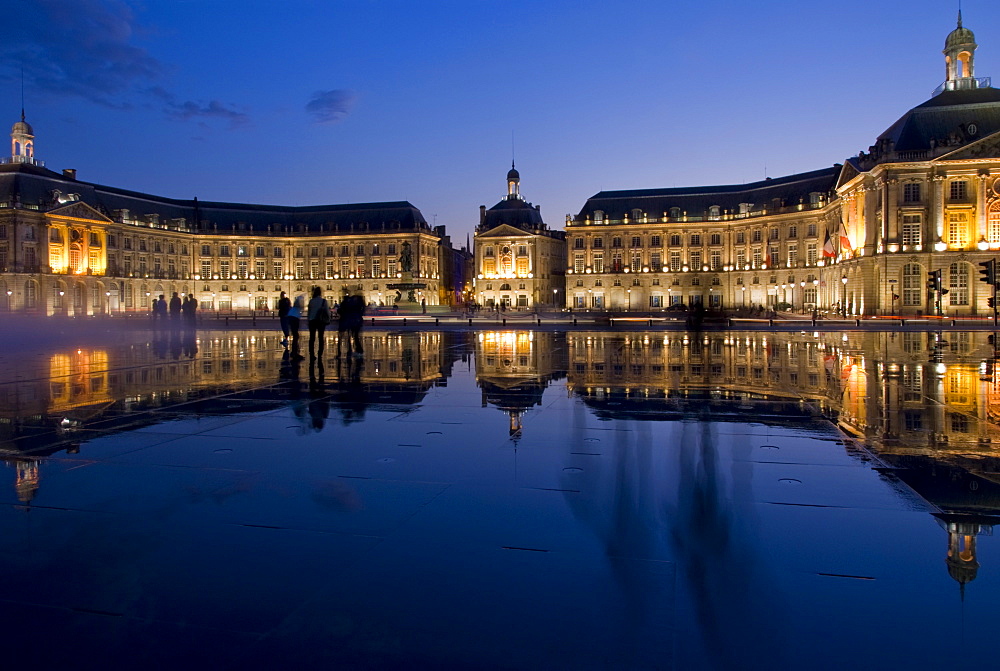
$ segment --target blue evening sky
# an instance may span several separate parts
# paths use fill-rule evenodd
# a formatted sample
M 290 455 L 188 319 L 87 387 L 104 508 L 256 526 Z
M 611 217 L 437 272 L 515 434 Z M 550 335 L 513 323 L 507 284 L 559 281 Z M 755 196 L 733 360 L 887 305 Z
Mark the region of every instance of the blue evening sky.
M 866 147 L 907 109 L 924 101 L 944 78 L 942 43 L 955 24 L 957 3 L 949 2 L 696 2 L 461 2 L 197 0 L 16 0 L 0 50 L 0 93 L 7 125 L 17 120 L 20 106 L 20 65 L 24 63 L 27 119 L 36 131 L 36 154 L 50 169 L 77 168 L 81 179 L 176 198 L 296 205 L 409 199 L 431 221 L 444 225 L 459 244 L 478 222 L 478 205 L 492 206 L 504 193 L 513 135 L 524 197 L 540 205 L 546 222 L 557 228 L 600 189 L 646 188 L 747 182 L 830 166 Z M 965 0 L 964 22 L 977 36 L 976 75 L 1000 77 L 1000 23 L 987 0 Z

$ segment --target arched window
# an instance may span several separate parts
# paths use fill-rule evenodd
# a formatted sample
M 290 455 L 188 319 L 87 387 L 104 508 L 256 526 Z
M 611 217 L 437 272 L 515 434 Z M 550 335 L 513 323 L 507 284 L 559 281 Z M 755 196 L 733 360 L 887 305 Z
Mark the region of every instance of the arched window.
M 604 212 L 600 210 L 596 210 L 594 213 L 594 223 L 603 223 L 604 219 Z
M 720 206 L 711 206 L 708 211 L 708 218 L 712 221 L 716 221 L 720 219 Z
M 910 263 L 903 266 L 902 281 L 902 300 L 904 306 L 917 307 L 921 306 L 923 302 L 922 298 L 923 294 L 923 273 L 921 265 L 914 263 Z
M 1000 200 L 996 200 L 990 205 L 988 213 L 988 230 L 989 242 L 994 243 L 1000 243 Z
M 679 207 L 674 207 L 669 209 L 671 219 L 679 219 L 681 216 L 681 211 Z
M 510 291 L 512 286 L 508 283 L 502 283 L 499 289 L 501 291 Z

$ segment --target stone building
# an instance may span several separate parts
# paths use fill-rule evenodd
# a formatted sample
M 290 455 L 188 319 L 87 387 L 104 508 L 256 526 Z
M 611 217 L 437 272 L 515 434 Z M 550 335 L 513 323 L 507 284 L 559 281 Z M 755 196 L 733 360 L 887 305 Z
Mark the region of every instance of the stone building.
M 473 283 L 473 300 L 484 306 L 504 306 L 508 308 L 531 309 L 540 306 L 561 306 L 564 294 L 565 234 L 561 231 L 552 230 L 543 222 L 539 207 L 526 202 L 520 194 L 520 175 L 513 165 L 507 176 L 507 195 L 490 209 L 480 206 L 480 222 L 476 229 L 474 249 L 476 274 Z
M 805 310 L 819 309 L 851 316 L 940 313 L 954 316 L 984 314 L 994 288 L 978 281 L 978 264 L 996 258 L 1000 245 L 1000 92 L 974 73 L 975 37 L 958 16 L 958 26 L 947 37 L 944 50 L 946 80 L 928 101 L 910 110 L 879 137 L 871 148 L 831 168 L 743 185 L 602 192 L 590 198 L 578 214 L 566 220 L 568 253 L 566 306 L 578 309 L 615 310 L 650 310 L 701 303 L 711 307 L 774 306 Z M 941 292 L 928 290 L 929 272 L 941 271 Z
M 0 160 L 0 311 L 72 315 L 112 314 L 150 311 L 152 299 L 161 294 L 194 294 L 202 310 L 243 311 L 275 308 L 280 292 L 304 293 L 317 284 L 335 299 L 345 291 L 360 289 L 370 303 L 391 305 L 396 295 L 383 286 L 401 274 L 399 259 L 404 242 L 413 249 L 413 273 L 425 286 L 420 297 L 429 305 L 450 303 L 457 292 L 450 277 L 444 279 L 441 259 L 452 254 L 443 227 L 431 228 L 418 209 L 408 202 L 396 202 L 289 207 L 172 199 L 81 181 L 74 170 L 50 171 L 35 156 L 34 131 L 21 117 L 12 130 L 11 157 Z

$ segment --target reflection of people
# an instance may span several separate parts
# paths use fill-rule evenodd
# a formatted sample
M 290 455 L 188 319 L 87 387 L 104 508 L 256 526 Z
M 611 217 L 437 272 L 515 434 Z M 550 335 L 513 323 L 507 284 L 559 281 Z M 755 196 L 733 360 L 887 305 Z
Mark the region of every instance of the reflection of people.
M 400 266 L 403 272 L 408 272 L 412 271 L 412 250 L 409 242 L 403 242 L 400 259 Z
M 288 316 L 291 306 L 291 302 L 284 291 L 281 291 L 279 300 L 277 305 L 280 327 L 284 337 L 281 343 L 283 346 L 287 346 L 289 334 Z
M 309 302 L 308 307 L 309 348 L 310 358 L 322 357 L 325 346 L 325 329 L 331 319 L 330 310 L 326 299 L 322 298 L 322 292 L 320 286 L 314 286 L 312 292 L 312 297 Z M 319 339 L 318 354 L 315 347 L 317 335 Z

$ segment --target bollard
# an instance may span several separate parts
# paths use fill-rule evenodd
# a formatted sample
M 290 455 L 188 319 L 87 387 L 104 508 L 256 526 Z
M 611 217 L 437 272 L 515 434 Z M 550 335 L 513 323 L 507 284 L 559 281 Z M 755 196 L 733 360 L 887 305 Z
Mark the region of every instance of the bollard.
M 904 326 L 905 326 L 905 319 L 900 319 L 900 321 L 899 322 L 901 327 Z
M 812 319 L 811 322 L 813 328 L 815 328 L 817 324 L 816 323 L 816 319 Z
M 407 323 L 407 319 L 405 316 L 403 319 L 403 325 L 405 326 Z
M 540 326 L 541 324 L 541 319 L 539 318 L 537 318 L 537 325 Z
M 228 328 L 228 317 L 229 316 L 225 317 L 225 327 Z
M 728 327 L 731 328 L 733 327 L 734 323 L 732 318 L 729 318 L 728 321 Z
M 506 320 L 505 316 L 502 320 L 502 324 L 505 325 L 506 325 Z
M 855 322 L 856 327 L 860 327 L 860 319 L 856 319 Z
M 769 327 L 773 327 L 774 325 L 774 320 L 772 319 L 768 319 Z
M 371 319 L 371 325 L 374 326 L 375 324 L 375 319 L 373 316 Z M 339 323 L 339 318 L 338 321 Z M 339 329 L 339 326 L 338 327 Z
M 952 319 L 954 320 L 951 320 L 951 326 L 956 326 L 956 320 Z
M 651 327 L 653 326 L 653 322 L 652 319 L 649 319 L 648 322 L 648 327 L 652 328 Z
M 577 325 L 577 320 L 574 316 L 573 321 L 573 325 Z
M 471 326 L 473 325 L 473 321 L 472 318 L 469 318 L 468 322 L 469 324 L 469 326 Z
M 436 326 L 439 325 L 439 318 L 437 317 L 435 317 L 435 324 Z

